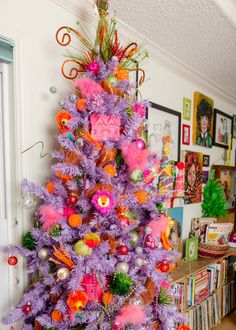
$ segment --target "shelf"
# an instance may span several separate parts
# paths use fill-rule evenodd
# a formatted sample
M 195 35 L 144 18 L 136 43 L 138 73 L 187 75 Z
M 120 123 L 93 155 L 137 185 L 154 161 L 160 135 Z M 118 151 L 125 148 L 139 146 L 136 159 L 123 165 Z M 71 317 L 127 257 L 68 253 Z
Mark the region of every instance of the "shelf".
M 191 262 L 181 261 L 178 263 L 176 269 L 175 269 L 169 274 L 171 279 L 172 283 L 176 282 L 180 282 L 184 280 L 185 278 L 202 270 L 211 264 L 215 263 L 229 256 L 236 256 L 236 248 L 229 248 L 229 249 L 222 258 L 210 258 L 212 259 L 198 258 L 198 259 Z

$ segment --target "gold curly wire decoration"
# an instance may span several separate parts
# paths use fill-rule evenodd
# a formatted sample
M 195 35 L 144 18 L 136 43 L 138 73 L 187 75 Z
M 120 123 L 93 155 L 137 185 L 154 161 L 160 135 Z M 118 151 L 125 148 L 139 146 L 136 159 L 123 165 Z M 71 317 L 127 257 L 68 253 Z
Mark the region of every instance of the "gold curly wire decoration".
M 65 60 L 62 65 L 61 70 L 63 76 L 67 79 L 73 80 L 77 77 L 80 72 L 80 69 L 75 67 L 72 67 L 69 72 L 69 75 L 66 74 L 65 65 L 66 67 L 67 63 L 74 63 L 78 64 L 82 68 L 84 67 L 83 63 L 82 63 L 78 60 L 72 59 L 68 59 L 70 60 Z
M 74 29 L 70 27 L 66 26 L 63 26 L 57 30 L 56 35 L 56 39 L 58 43 L 62 46 L 66 46 L 69 45 L 72 39 L 70 33 L 72 32 L 77 36 L 84 46 L 85 46 L 91 50 L 93 50 L 93 48 L 90 44 L 81 34 L 81 33 Z M 59 36 L 60 32 L 64 29 L 68 32 L 64 32 L 61 38 L 59 38 Z M 67 42 L 66 40 L 67 38 Z
M 22 153 L 22 154 L 28 151 L 34 147 L 39 144 L 41 144 L 41 147 L 40 158 L 42 158 L 50 154 L 48 153 L 50 152 L 48 152 L 44 154 L 43 155 L 44 151 L 44 145 L 43 141 L 39 141 L 35 143 L 20 153 Z
M 133 42 L 131 43 L 127 46 L 119 57 L 119 63 L 123 58 L 124 56 L 125 58 L 125 54 L 128 58 L 129 57 L 133 55 L 133 54 L 137 49 L 137 43 L 135 42 Z M 129 51 L 130 52 L 126 55 L 126 53 L 130 47 L 134 47 Z
M 141 86 L 145 80 L 145 71 L 143 69 L 139 68 L 135 68 L 133 69 L 129 69 L 129 71 L 137 71 L 135 72 L 140 71 L 141 71 L 142 75 L 139 80 L 138 84 L 140 85 L 138 86 Z

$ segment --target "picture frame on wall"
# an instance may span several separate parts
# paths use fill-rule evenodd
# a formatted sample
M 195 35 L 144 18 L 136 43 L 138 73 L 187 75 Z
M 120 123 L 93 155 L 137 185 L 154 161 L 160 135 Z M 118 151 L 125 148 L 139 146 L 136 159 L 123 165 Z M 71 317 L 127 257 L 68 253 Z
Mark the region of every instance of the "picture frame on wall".
M 184 97 L 183 100 L 183 119 L 188 120 L 190 121 L 191 119 L 191 103 L 192 103 L 191 99 L 190 99 L 186 97 Z
M 228 149 L 228 148 L 230 144 L 230 137 L 232 136 L 233 132 L 233 117 L 222 111 L 217 109 L 214 109 L 214 125 L 213 144 L 216 146 L 223 148 Z M 231 147 L 232 149 L 232 145 L 231 143 Z
M 236 114 L 234 114 L 233 117 L 233 138 L 236 138 Z
M 203 171 L 202 174 L 202 183 L 205 184 L 206 184 L 209 178 L 209 171 Z
M 192 238 L 190 238 L 186 239 L 185 246 L 185 260 L 188 262 L 190 262 L 197 259 L 198 257 L 198 238 L 196 237 Z
M 158 154 L 159 157 L 162 157 L 163 147 L 163 136 L 170 136 L 170 152 L 169 159 L 175 161 L 180 161 L 180 154 L 181 132 L 181 113 L 150 101 L 150 106 L 147 110 L 147 118 L 149 122 L 148 131 L 148 140 L 149 150 Z
M 210 155 L 207 155 L 203 154 L 203 167 L 209 167 L 210 163 Z
M 194 95 L 193 118 L 193 144 L 209 148 L 212 148 L 213 132 L 213 117 L 214 101 L 207 96 L 199 92 L 195 92 Z
M 184 124 L 182 126 L 182 144 L 187 145 L 191 144 L 190 143 L 190 125 Z

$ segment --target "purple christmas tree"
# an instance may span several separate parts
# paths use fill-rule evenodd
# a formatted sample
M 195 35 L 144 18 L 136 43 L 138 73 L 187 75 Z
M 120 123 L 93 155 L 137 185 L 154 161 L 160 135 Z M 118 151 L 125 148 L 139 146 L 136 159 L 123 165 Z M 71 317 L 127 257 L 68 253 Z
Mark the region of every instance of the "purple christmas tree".
M 60 148 L 52 153 L 54 161 L 51 167 L 52 174 L 45 186 L 41 188 L 25 180 L 21 185 L 28 193 L 27 197 L 36 196 L 40 201 L 40 205 L 35 213 L 34 226 L 23 238 L 22 247 L 12 247 L 8 249 L 13 259 L 15 254 L 20 253 L 26 258 L 31 282 L 28 292 L 24 294 L 20 302 L 5 320 L 7 324 L 23 320 L 25 329 L 152 329 L 167 329 L 182 321 L 182 316 L 178 314 L 174 305 L 171 287 L 166 273 L 175 260 L 176 255 L 168 237 L 172 223 L 171 219 L 162 212 L 162 204 L 168 196 L 157 188 L 163 165 L 156 155 L 149 152 L 144 141 L 140 136 L 145 127 L 145 115 L 148 102 L 136 100 L 136 86 L 129 81 L 129 73 L 139 70 L 141 74 L 139 85 L 144 81 L 144 71 L 136 66 L 147 56 L 146 52 L 139 50 L 136 43 L 131 43 L 125 46 L 120 45 L 117 35 L 115 18 L 108 19 L 106 0 L 100 0 L 97 4 L 99 19 L 96 37 L 94 44 L 80 32 L 67 27 L 60 28 L 57 33 L 57 41 L 64 46 L 70 45 L 72 35 L 77 36 L 85 49 L 84 54 L 72 56 L 64 62 L 62 69 L 63 75 L 73 81 L 72 90 L 60 103 L 62 108 L 56 117 L 59 132 L 58 139 Z

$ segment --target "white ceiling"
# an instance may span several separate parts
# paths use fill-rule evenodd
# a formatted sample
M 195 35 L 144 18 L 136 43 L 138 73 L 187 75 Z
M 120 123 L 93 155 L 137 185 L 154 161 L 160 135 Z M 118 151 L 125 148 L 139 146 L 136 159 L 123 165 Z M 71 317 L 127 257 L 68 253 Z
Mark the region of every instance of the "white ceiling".
M 219 86 L 236 100 L 236 0 L 110 0 L 112 9 L 114 9 L 119 20 L 123 22 L 139 33 L 147 40 L 161 48 L 182 62 L 186 64 L 201 75 Z

